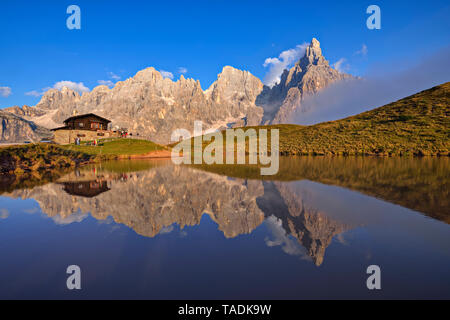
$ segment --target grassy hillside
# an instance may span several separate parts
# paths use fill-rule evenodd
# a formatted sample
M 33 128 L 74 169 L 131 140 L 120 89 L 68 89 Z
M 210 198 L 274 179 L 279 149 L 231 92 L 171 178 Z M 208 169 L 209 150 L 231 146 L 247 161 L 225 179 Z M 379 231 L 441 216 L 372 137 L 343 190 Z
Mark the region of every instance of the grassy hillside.
M 323 123 L 312 126 L 295 128 L 291 127 L 283 128 L 280 134 L 280 143 L 282 147 L 282 151 L 291 154 L 315 153 L 325 154 L 329 153 L 340 154 L 372 154 L 395 155 L 411 154 L 418 155 L 448 155 L 450 150 L 450 82 L 441 85 L 379 108 L 344 119 L 330 122 Z
M 129 155 L 136 155 L 148 153 L 154 151 L 163 150 L 167 150 L 167 147 L 157 144 L 151 141 L 146 140 L 128 139 L 115 139 L 115 140 L 104 142 L 100 141 L 98 146 L 91 146 L 84 144 L 79 146 L 75 145 L 63 145 L 59 147 L 72 151 L 76 151 L 92 155 L 110 155 L 114 156 Z
M 28 172 L 67 167 L 89 162 L 95 159 L 95 156 L 79 152 L 63 149 L 56 145 L 42 144 L 31 144 L 27 145 L 23 145 L 0 148 L 0 174 L 23 174 Z
M 359 154 L 402 155 L 406 154 L 421 155 L 449 155 L 450 147 L 450 82 L 449 82 L 379 108 L 340 120 L 328 122 L 306 127 L 288 126 L 280 126 L 280 148 L 282 153 L 291 154 Z
M 67 145 L 31 144 L 27 145 L 13 146 L 0 148 L 0 173 L 9 174 L 22 174 L 30 172 L 61 168 L 73 166 L 84 163 L 121 158 L 123 156 L 136 155 L 140 155 L 159 150 L 165 150 L 168 148 L 149 141 L 132 139 L 119 139 L 101 143 L 97 146 L 80 145 L 82 146 Z
M 310 126 L 284 125 L 259 126 L 254 128 L 275 128 L 280 130 L 280 153 L 284 155 L 450 155 L 450 82 L 449 82 L 373 110 L 340 120 L 322 123 Z

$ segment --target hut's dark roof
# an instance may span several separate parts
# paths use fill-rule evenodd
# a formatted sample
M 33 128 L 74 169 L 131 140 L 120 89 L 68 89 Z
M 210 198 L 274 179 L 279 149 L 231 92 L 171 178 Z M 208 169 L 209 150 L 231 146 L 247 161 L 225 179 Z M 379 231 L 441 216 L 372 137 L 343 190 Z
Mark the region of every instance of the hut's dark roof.
M 111 121 L 105 118 L 104 118 L 92 113 L 90 113 L 86 114 L 78 115 L 67 118 L 64 122 L 65 123 L 69 122 L 69 121 L 81 118 L 90 117 L 95 117 L 108 123 L 112 122 Z

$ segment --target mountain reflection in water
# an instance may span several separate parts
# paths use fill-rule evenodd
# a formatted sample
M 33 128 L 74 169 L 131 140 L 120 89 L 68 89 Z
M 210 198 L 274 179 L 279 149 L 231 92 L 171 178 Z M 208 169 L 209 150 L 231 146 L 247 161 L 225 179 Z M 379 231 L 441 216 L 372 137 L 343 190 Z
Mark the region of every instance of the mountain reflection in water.
M 333 237 L 364 223 L 364 221 L 344 221 L 320 209 L 321 200 L 314 197 L 314 191 L 301 182 L 265 181 L 245 178 L 246 167 L 232 166 L 241 178 L 233 178 L 183 166 L 175 166 L 168 161 L 156 163 L 147 162 L 125 163 L 110 163 L 85 167 L 64 175 L 55 182 L 31 189 L 14 191 L 6 196 L 25 199 L 32 198 L 38 202 L 43 212 L 49 216 L 70 220 L 70 216 L 79 212 L 89 213 L 98 220 L 105 220 L 109 215 L 118 223 L 126 225 L 142 236 L 154 237 L 164 229 L 174 224 L 184 227 L 199 224 L 203 214 L 208 214 L 227 238 L 250 233 L 266 220 L 273 224 L 278 224 L 288 234 L 294 236 L 318 266 L 322 263 L 326 248 Z M 417 163 L 424 159 L 405 159 L 403 163 L 410 161 L 412 166 L 405 168 L 394 162 L 398 159 L 364 159 L 352 158 L 322 159 L 306 158 L 302 160 L 287 158 L 282 164 L 280 173 L 275 178 L 291 180 L 302 177 L 313 177 L 314 180 L 357 188 L 370 194 L 395 198 L 399 203 L 409 201 L 413 207 L 418 200 L 416 194 L 422 190 L 411 190 L 415 194 L 404 195 L 406 184 L 412 189 L 419 183 L 423 189 L 423 181 L 413 183 L 414 179 L 428 181 L 427 190 L 420 195 L 425 198 L 431 197 L 440 201 L 431 201 L 428 205 L 444 209 L 433 213 L 442 217 L 448 223 L 448 177 L 442 176 L 439 164 L 447 165 L 447 159 L 422 163 L 422 170 L 428 166 L 430 176 L 416 175 Z M 227 170 L 231 166 L 204 166 L 212 171 Z M 403 175 L 391 175 L 393 166 Z M 387 184 L 387 178 L 400 185 Z M 333 167 L 328 164 L 344 161 Z M 142 170 L 142 165 L 149 166 L 148 170 Z M 344 175 L 343 170 L 356 176 Z M 418 210 L 428 204 L 420 203 Z M 361 208 L 354 208 L 355 216 Z M 253 177 L 251 167 L 248 176 Z M 361 175 L 365 172 L 369 180 Z
M 392 229 L 420 217 L 415 213 L 405 209 L 397 215 L 392 214 L 396 209 L 385 210 L 386 201 L 412 209 L 442 221 L 439 228 L 448 230 L 439 236 L 445 248 L 447 260 L 450 241 L 448 225 L 442 225 L 449 222 L 449 182 L 448 159 L 434 159 L 316 158 L 284 158 L 281 162 L 280 171 L 276 176 L 259 179 L 253 166 L 213 166 L 199 167 L 175 166 L 169 161 L 132 161 L 110 162 L 88 166 L 62 173 L 47 183 L 26 188 L 21 187 L 20 180 L 10 183 L 0 196 L 12 199 L 34 199 L 39 205 L 42 212 L 59 224 L 68 224 L 82 221 L 89 215 L 101 222 L 112 218 L 116 224 L 125 225 L 141 236 L 152 238 L 165 233 L 176 225 L 181 229 L 200 224 L 204 215 L 209 216 L 226 239 L 231 239 L 250 234 L 264 224 L 269 233 L 263 240 L 268 247 L 280 247 L 284 253 L 312 261 L 315 266 L 321 266 L 326 260 L 326 251 L 334 239 L 345 244 L 343 234 L 372 226 L 387 225 Z M 411 222 L 412 230 L 418 226 Z M 17 188 L 10 190 L 14 183 Z

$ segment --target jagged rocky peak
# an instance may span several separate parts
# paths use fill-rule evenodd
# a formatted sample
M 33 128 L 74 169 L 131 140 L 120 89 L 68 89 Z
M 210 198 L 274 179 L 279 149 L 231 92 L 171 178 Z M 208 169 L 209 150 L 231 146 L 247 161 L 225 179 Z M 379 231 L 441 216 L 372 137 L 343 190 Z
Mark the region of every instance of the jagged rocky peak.
M 328 65 L 328 61 L 323 57 L 322 52 L 320 45 L 320 42 L 315 38 L 313 38 L 310 44 L 306 49 L 304 57 L 302 57 L 298 63 L 301 67 L 306 67 L 309 65 L 319 65 L 323 64 Z
M 133 80 L 142 81 L 146 81 L 144 82 L 150 81 L 154 82 L 158 81 L 163 80 L 163 77 L 159 71 L 152 67 L 148 67 L 148 68 L 142 70 L 136 73 L 136 74 L 133 78 Z
M 190 78 L 185 78 L 182 74 L 179 79 L 175 82 L 179 87 L 184 88 L 192 88 L 196 90 L 200 90 L 202 93 L 203 91 L 199 80 L 197 80 Z
M 109 91 L 111 89 L 106 85 L 100 85 L 96 87 L 91 91 L 91 93 L 98 92 L 104 93 Z
M 295 64 L 290 70 L 285 69 L 281 76 L 281 80 L 278 86 L 284 87 L 288 87 L 297 86 L 302 79 L 304 74 L 312 67 L 317 66 L 322 66 L 326 68 L 330 68 L 327 60 L 323 57 L 322 52 L 319 41 L 315 38 L 313 38 L 308 46 L 305 50 L 304 56 L 298 61 Z
M 258 78 L 251 74 L 249 71 L 243 70 L 238 69 L 231 66 L 224 66 L 222 70 L 218 75 L 216 81 L 229 81 L 234 80 L 242 83 L 249 79 L 253 81 L 253 80 L 259 83 L 261 82 Z
M 320 56 L 321 54 L 320 43 L 317 39 L 313 37 L 310 44 L 309 48 L 316 50 L 319 50 Z
M 300 87 L 302 83 L 305 79 L 305 75 L 311 68 L 311 74 L 317 70 L 321 73 L 314 74 L 314 79 L 317 75 L 318 77 L 329 76 L 334 77 L 333 73 L 339 74 L 340 73 L 330 67 L 328 61 L 323 57 L 320 42 L 316 38 L 312 38 L 311 42 L 307 48 L 306 48 L 304 56 L 289 70 L 284 70 L 281 80 L 280 84 L 286 87 L 294 87 L 292 86 Z M 319 83 L 319 87 L 320 87 L 320 80 Z M 311 88 L 314 90 L 315 88 Z
M 294 115 L 306 111 L 302 109 L 301 102 L 304 97 L 310 95 L 315 94 L 335 81 L 339 81 L 351 77 L 350 75 L 341 73 L 330 66 L 328 61 L 323 56 L 319 41 L 314 37 L 311 42 L 306 48 L 304 56 L 289 70 L 284 70 L 280 82 L 271 88 L 266 88 L 261 96 L 256 103 L 264 108 L 263 123 L 290 123 Z
M 241 76 L 250 74 L 250 72 L 244 70 L 240 70 L 235 68 L 231 66 L 224 66 L 221 73 L 218 76 L 218 78 L 225 77 L 232 77 L 236 76 L 240 77 Z
M 68 95 L 76 95 L 77 93 L 66 86 L 63 86 L 61 90 L 59 91 L 63 94 Z M 55 88 L 54 90 L 56 90 Z
M 66 103 L 72 104 L 80 99 L 80 94 L 77 92 L 65 86 L 61 90 L 55 89 L 51 89 L 45 92 L 42 97 L 40 101 L 36 106 L 46 109 L 58 109 L 62 105 Z
M 263 86 L 262 82 L 256 77 L 249 72 L 237 69 L 230 66 L 225 66 L 220 74 L 218 74 L 217 79 L 206 92 L 212 94 L 212 98 L 216 100 L 220 94 L 220 98 L 235 100 L 235 99 L 246 100 L 253 103 L 262 90 Z
M 229 84 L 243 85 L 250 84 L 253 82 L 262 87 L 262 84 L 260 80 L 249 72 L 244 70 L 240 70 L 230 66 L 226 66 L 222 68 L 222 72 L 218 74 L 217 79 L 213 84 L 219 83 L 224 85 Z

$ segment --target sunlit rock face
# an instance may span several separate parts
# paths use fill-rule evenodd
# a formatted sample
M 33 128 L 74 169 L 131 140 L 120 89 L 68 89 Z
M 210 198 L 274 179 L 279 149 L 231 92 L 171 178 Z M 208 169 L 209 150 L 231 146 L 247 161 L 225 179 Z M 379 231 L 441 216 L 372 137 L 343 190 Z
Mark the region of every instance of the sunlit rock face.
M 226 128 L 227 124 L 241 122 L 245 119 L 247 125 L 258 125 L 262 119 L 263 109 L 255 105 L 256 98 L 262 90 L 263 86 L 262 82 L 247 71 L 243 71 L 227 66 L 223 70 L 208 90 L 203 91 L 199 82 L 192 79 L 186 79 L 182 76 L 175 82 L 162 76 L 160 72 L 151 67 L 138 72 L 135 76 L 124 81 L 119 82 L 112 88 L 105 86 L 98 86 L 90 92 L 85 92 L 81 96 L 76 92 L 65 87 L 61 90 L 51 89 L 44 94 L 41 100 L 34 108 L 34 112 L 30 112 L 27 108 L 11 108 L 7 111 L 20 113 L 29 120 L 46 127 L 51 128 L 61 126 L 64 120 L 74 114 L 94 113 L 111 120 L 113 127 L 127 128 L 129 132 L 159 143 L 169 143 L 172 132 L 176 129 L 183 128 L 193 131 L 194 120 L 203 121 L 205 130 Z
M 6 111 L 21 117 L 37 117 L 45 115 L 46 111 L 36 108 L 25 105 L 21 107 L 15 106 L 3 109 L 3 111 Z
M 263 123 L 270 123 L 277 124 L 290 122 L 294 113 L 302 113 L 302 99 L 307 96 L 315 94 L 332 83 L 342 80 L 352 78 L 352 76 L 340 72 L 332 68 L 322 54 L 322 52 L 319 41 L 314 38 L 306 49 L 305 55 L 289 70 L 284 70 L 280 82 L 271 88 L 265 86 L 261 95 L 258 97 L 257 104 L 264 108 L 264 114 Z
M 50 137 L 52 134 L 49 130 L 37 125 L 30 121 L 26 120 L 21 117 L 11 113 L 0 110 L 0 142 L 17 143 L 17 142 L 32 141 L 37 142 L 42 139 Z

